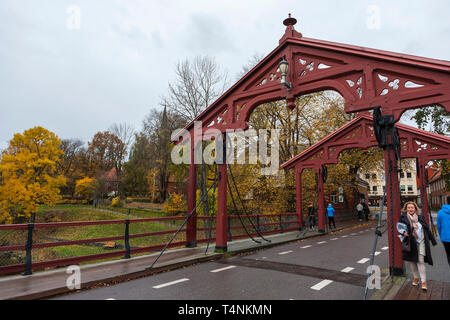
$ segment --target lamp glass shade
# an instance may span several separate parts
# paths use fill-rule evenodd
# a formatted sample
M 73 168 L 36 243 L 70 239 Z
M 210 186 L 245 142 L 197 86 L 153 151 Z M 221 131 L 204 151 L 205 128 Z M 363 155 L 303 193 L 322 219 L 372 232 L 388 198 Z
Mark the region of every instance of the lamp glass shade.
M 289 65 L 287 61 L 283 59 L 279 64 L 280 71 L 282 75 L 287 75 Z

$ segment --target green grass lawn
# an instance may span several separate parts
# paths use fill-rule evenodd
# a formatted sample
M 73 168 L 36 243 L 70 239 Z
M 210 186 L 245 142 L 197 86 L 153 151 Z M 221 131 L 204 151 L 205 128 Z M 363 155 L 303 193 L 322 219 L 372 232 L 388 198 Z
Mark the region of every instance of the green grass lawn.
M 45 243 L 61 241 L 80 240 L 120 236 L 124 236 L 125 228 L 125 223 L 117 224 L 52 228 L 35 229 L 33 233 L 33 243 Z M 123 220 L 128 219 L 122 215 L 94 209 L 92 206 L 82 205 L 57 205 L 55 206 L 42 206 L 39 210 L 36 216 L 36 223 L 40 223 L 58 221 L 63 222 L 113 220 Z M 124 240 L 117 240 L 115 242 L 117 247 L 114 249 L 102 247 L 105 242 L 100 242 L 83 245 L 76 245 L 37 249 L 33 250 L 33 262 L 110 252 L 113 250 L 123 250 L 124 246 Z M 130 235 L 162 231 L 175 230 L 183 222 L 179 221 L 175 221 L 172 227 L 163 224 L 150 222 L 138 223 L 130 223 Z M 0 232 L 0 245 L 4 246 L 11 245 L 24 245 L 26 241 L 26 230 L 6 230 Z M 130 239 L 130 248 L 144 247 L 162 244 L 166 244 L 173 234 L 165 235 Z M 133 209 L 133 215 L 144 218 L 153 217 L 161 217 L 163 213 L 142 209 Z M 7 265 L 6 258 L 11 256 L 4 254 L 3 257 L 0 253 L 0 265 Z M 16 252 L 15 263 L 24 257 L 23 252 Z M 174 241 L 183 241 L 185 236 L 183 232 Z M 128 213 L 128 209 L 124 208 L 118 212 Z

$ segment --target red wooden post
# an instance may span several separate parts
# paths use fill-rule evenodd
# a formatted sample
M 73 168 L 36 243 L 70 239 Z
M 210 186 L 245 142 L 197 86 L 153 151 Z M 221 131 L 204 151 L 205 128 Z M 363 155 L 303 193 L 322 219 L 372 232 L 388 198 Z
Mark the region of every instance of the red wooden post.
M 218 165 L 219 169 L 218 196 L 218 200 L 217 205 L 218 210 L 216 220 L 216 250 L 227 251 L 227 188 L 227 163 Z
M 418 172 L 420 179 L 421 204 L 422 206 L 422 213 L 425 218 L 425 220 L 430 227 L 430 221 L 427 190 L 426 189 L 426 171 L 425 173 L 426 168 L 425 167 L 426 163 L 420 158 L 417 159 L 418 165 Z
M 296 211 L 298 218 L 298 226 L 300 230 L 303 226 L 303 222 L 302 205 L 302 173 L 303 169 L 298 169 L 300 170 L 296 170 Z
M 384 151 L 385 157 L 385 177 L 389 179 L 386 192 L 387 204 L 387 211 L 388 215 L 387 219 L 388 231 L 389 255 L 390 275 L 401 276 L 405 274 L 404 263 L 403 263 L 401 243 L 397 235 L 396 224 L 399 222 L 401 214 L 401 204 L 397 163 L 394 150 L 388 149 Z
M 325 231 L 325 216 L 324 195 L 324 189 L 323 185 L 322 168 L 320 167 L 316 168 L 316 169 L 318 180 L 318 226 L 319 232 L 324 233 Z
M 195 159 L 195 142 L 192 136 L 191 137 L 190 159 L 189 172 L 188 197 L 188 210 L 187 214 L 190 214 L 195 207 L 197 202 L 196 195 L 196 183 L 197 177 Z M 193 217 L 187 222 L 186 239 L 187 243 L 187 247 L 197 247 L 197 219 L 194 211 L 193 213 L 194 217 Z

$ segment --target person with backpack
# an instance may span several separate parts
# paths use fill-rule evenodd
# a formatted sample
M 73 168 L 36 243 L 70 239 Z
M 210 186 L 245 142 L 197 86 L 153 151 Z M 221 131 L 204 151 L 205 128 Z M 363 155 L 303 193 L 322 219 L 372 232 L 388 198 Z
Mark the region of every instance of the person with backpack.
M 335 209 L 333 208 L 331 203 L 330 202 L 327 208 L 327 211 L 329 223 L 329 229 L 331 229 L 331 223 L 333 223 L 334 227 L 335 230 L 336 228 L 334 217 Z
M 315 209 L 313 205 L 314 204 L 309 204 L 308 207 L 308 218 L 309 228 L 310 230 L 314 229 L 315 225 Z
M 449 264 L 450 266 L 450 196 L 447 196 L 447 204 L 443 205 L 437 216 L 437 227 L 440 239 L 444 246 L 446 252 L 447 258 Z

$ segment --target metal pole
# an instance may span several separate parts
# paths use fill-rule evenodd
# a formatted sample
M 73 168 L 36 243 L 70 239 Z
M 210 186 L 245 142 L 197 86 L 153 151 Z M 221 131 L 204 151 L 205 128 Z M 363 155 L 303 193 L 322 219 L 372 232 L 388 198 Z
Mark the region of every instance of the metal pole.
M 124 258 L 125 259 L 130 259 L 130 253 L 129 236 L 129 230 L 130 220 L 127 219 L 125 223 L 125 242 L 126 254 Z
M 27 242 L 25 247 L 26 251 L 26 264 L 25 271 L 22 275 L 31 275 L 32 273 L 32 246 L 33 242 L 32 235 L 33 235 L 34 223 L 29 223 L 28 225 L 28 229 Z

